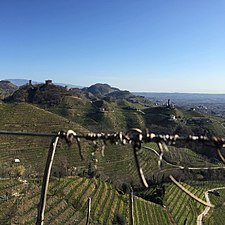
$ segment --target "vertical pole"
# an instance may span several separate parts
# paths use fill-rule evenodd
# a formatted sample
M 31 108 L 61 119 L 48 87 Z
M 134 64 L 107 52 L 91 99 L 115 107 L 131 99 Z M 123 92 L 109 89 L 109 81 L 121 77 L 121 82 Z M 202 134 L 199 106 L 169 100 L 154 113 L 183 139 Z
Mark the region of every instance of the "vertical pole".
M 88 201 L 88 210 L 86 222 L 86 225 L 89 225 L 90 224 L 90 220 L 91 208 L 91 199 L 89 196 Z
M 134 213 L 133 215 L 134 209 L 134 202 L 133 191 L 132 187 L 130 187 L 131 191 L 130 192 L 130 219 L 131 225 L 134 225 Z
M 45 168 L 42 184 L 42 186 L 40 200 L 38 207 L 38 213 L 37 218 L 36 225 L 43 225 L 44 223 L 44 216 L 46 204 L 47 194 L 49 182 L 50 175 L 56 149 L 59 138 L 59 132 L 58 135 L 54 137 L 53 138 L 51 143 L 50 146 L 46 163 Z
M 146 180 L 142 169 L 139 162 L 138 156 L 138 152 L 140 149 L 140 143 L 138 144 L 139 143 L 134 143 L 133 146 L 133 151 L 135 162 L 139 176 L 142 183 L 145 188 L 148 188 L 148 184 Z

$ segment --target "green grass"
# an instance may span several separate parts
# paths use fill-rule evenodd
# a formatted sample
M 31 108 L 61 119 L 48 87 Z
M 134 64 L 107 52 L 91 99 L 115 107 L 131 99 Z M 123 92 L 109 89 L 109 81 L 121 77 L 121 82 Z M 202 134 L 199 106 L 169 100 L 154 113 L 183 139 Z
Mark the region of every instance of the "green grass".
M 84 133 L 89 131 L 78 124 L 62 117 L 29 104 L 23 103 L 5 104 L 0 105 L 0 124 L 3 130 L 38 132 L 48 132 L 71 129 L 71 128 L 78 132 Z M 47 156 L 47 152 L 51 141 L 51 138 L 5 136 L 0 135 L 0 176 L 7 176 L 12 160 L 18 157 L 26 169 L 26 174 L 37 174 L 42 175 Z M 127 182 L 140 183 L 133 157 L 132 146 L 116 146 L 108 144 L 105 149 L 105 157 L 100 156 L 99 150 L 95 153 L 98 160 L 98 170 L 103 177 L 107 177 L 112 180 L 117 182 Z M 72 167 L 76 167 L 76 174 L 82 174 L 84 170 L 87 172 L 88 162 L 91 158 L 91 153 L 94 149 L 92 142 L 81 141 L 82 149 L 84 151 L 85 161 L 81 161 L 78 153 L 78 149 L 75 143 L 70 149 L 62 140 L 58 146 L 53 165 L 53 174 L 60 171 L 64 175 L 70 175 L 69 171 Z M 168 158 L 186 165 L 190 165 L 190 161 L 198 165 L 203 165 L 206 160 L 200 157 L 188 149 L 177 150 L 172 149 L 167 156 Z M 158 171 L 157 158 L 153 153 L 143 148 L 139 154 L 144 173 L 147 179 L 152 177 L 153 174 Z M 116 103 L 113 103 L 115 107 L 115 111 L 104 114 L 103 117 L 111 117 L 110 121 L 114 124 L 118 124 L 118 127 L 127 125 L 119 121 L 125 121 L 125 117 L 130 113 L 130 118 L 134 115 L 134 120 L 141 125 L 141 116 L 136 112 L 129 113 L 120 109 L 116 109 Z M 153 110 L 158 110 L 162 113 L 162 108 L 157 108 Z M 72 100 L 81 102 L 80 98 Z M 119 104 L 128 104 L 125 101 Z M 71 107 L 76 102 L 71 102 Z M 84 105 L 92 103 L 83 103 Z M 156 149 L 155 144 L 152 145 Z
M 69 122 L 67 119 L 46 111 L 35 106 L 23 103 L 18 104 L 4 104 L 0 105 L 0 124 L 1 130 L 27 132 L 57 132 L 61 130 L 73 129 L 79 132 L 87 132 L 87 130 L 75 123 Z M 35 137 L 14 136 L 0 135 L 0 175 L 7 175 L 7 171 L 11 165 L 12 159 L 19 158 L 21 162 L 26 168 L 26 173 L 43 173 L 43 170 L 47 155 L 48 150 L 51 142 L 51 138 Z M 75 166 L 74 162 L 74 158 L 79 159 L 79 156 L 76 144 L 69 151 L 67 145 L 58 145 L 56 157 L 56 162 L 61 160 L 63 158 L 67 157 L 67 163 L 71 166 Z M 87 143 L 82 143 L 84 150 L 88 148 Z M 82 164 L 77 160 L 76 165 Z
M 1 105 L 0 124 L 4 130 L 39 132 L 49 132 L 61 130 L 73 129 L 78 132 L 86 132 L 88 131 L 75 123 L 70 122 L 66 119 L 32 105 L 21 103 L 19 104 L 5 104 Z M 41 176 L 45 164 L 51 139 L 35 137 L 36 138 L 24 137 L 0 136 L 0 175 L 4 175 L 7 176 L 7 171 L 11 165 L 12 159 L 19 158 L 26 169 L 27 174 L 32 174 L 39 173 Z M 70 149 L 61 140 L 55 156 L 53 167 L 53 172 L 60 170 L 66 173 L 65 167 L 77 167 L 77 173 L 82 173 L 85 168 L 87 170 L 88 161 L 91 156 L 91 151 L 93 148 L 93 144 L 83 141 L 81 142 L 85 157 L 85 161 L 81 162 L 76 144 L 74 144 Z M 99 157 L 99 169 L 110 176 L 114 174 L 119 180 L 119 176 L 123 173 L 122 168 L 126 165 L 127 157 L 132 157 L 131 148 L 128 152 L 128 149 L 121 146 L 117 146 L 107 145 L 106 147 L 105 158 Z M 118 173 L 116 175 L 113 170 L 117 168 Z M 114 163 L 109 164 L 112 160 L 114 160 Z
M 91 218 L 93 222 L 104 225 L 108 224 L 112 224 L 112 220 L 119 214 L 122 214 L 128 225 L 130 220 L 129 211 L 129 195 L 125 194 L 123 195 L 119 194 L 113 186 L 100 180 L 75 177 L 73 178 L 67 178 L 59 180 L 53 180 L 50 182 L 50 186 L 45 214 L 45 224 L 71 224 L 71 221 L 77 221 L 73 224 L 84 224 L 87 211 L 87 201 L 88 197 L 92 198 Z M 13 182 L 15 187 L 15 191 L 19 193 L 21 197 L 10 197 L 8 201 L 0 203 L 1 207 L 5 208 L 3 213 L 1 210 L 0 219 L 6 224 L 10 221 L 16 221 L 22 224 L 35 224 L 36 220 L 37 208 L 40 190 L 32 180 L 28 180 L 28 188 L 24 191 L 25 187 L 24 184 L 13 179 L 14 180 L 5 180 L 0 182 L 1 191 L 4 193 Z M 170 224 L 166 213 L 163 208 L 153 203 L 148 202 L 135 196 L 135 209 L 136 224 L 160 224 L 162 219 L 166 221 L 165 225 Z M 8 212 L 14 212 L 10 214 L 10 216 Z M 76 205 L 73 204 L 76 200 Z M 156 215 L 153 217 L 150 215 Z
M 113 110 L 105 113 L 97 112 L 90 102 L 83 102 L 79 99 L 74 99 L 70 106 L 69 110 L 72 116 L 70 121 L 60 116 L 31 105 L 23 103 L 17 104 L 0 104 L 0 125 L 2 130 L 33 132 L 48 132 L 71 129 L 84 134 L 89 131 L 78 123 L 85 124 L 89 121 L 75 120 L 77 112 L 83 119 L 85 113 L 94 113 L 88 119 L 92 120 L 92 125 L 98 124 L 107 129 L 121 129 L 125 130 L 129 127 L 136 126 L 143 128 L 146 124 L 146 120 L 154 120 L 163 123 L 173 112 L 163 108 L 143 109 L 146 114 L 141 114 L 134 110 L 125 110 L 120 107 L 132 106 L 128 101 L 112 102 Z M 88 197 L 92 197 L 92 220 L 100 224 L 111 224 L 113 219 L 120 213 L 129 225 L 129 196 L 119 194 L 112 185 L 99 180 L 76 177 L 61 179 L 61 181 L 51 180 L 48 200 L 49 204 L 46 209 L 47 224 L 84 224 L 86 214 Z M 80 159 L 77 146 L 73 144 L 70 149 L 64 142 L 60 140 L 53 165 L 53 173 L 60 171 L 66 175 L 70 175 L 70 169 L 76 166 L 76 174 L 82 174 L 88 170 L 88 165 L 91 158 L 91 152 L 95 150 L 95 155 L 98 160 L 97 171 L 102 179 L 112 181 L 120 185 L 125 182 L 131 182 L 136 185 L 140 185 L 140 181 L 130 145 L 124 146 L 107 144 L 105 151 L 105 157 L 101 156 L 100 147 L 95 147 L 91 142 L 81 141 L 85 159 L 82 163 Z M 165 210 L 160 206 L 136 197 L 135 206 L 135 216 L 136 224 L 171 224 L 167 212 L 171 214 L 177 224 L 183 224 L 187 218 L 187 224 L 194 224 L 202 206 L 171 183 L 166 191 L 164 202 L 167 208 Z M 37 174 L 42 176 L 49 146 L 51 139 L 47 138 L 38 138 L 7 136 L 1 135 L 0 140 L 0 177 L 7 177 L 12 164 L 12 159 L 19 158 L 26 169 L 26 175 Z M 3 196 L 6 190 L 18 191 L 25 195 L 21 199 L 11 198 L 6 202 L 1 202 L 2 210 L 0 218 L 6 225 L 11 220 L 17 220 L 21 223 L 30 224 L 35 224 L 35 219 L 40 191 L 40 184 L 36 179 L 30 180 L 28 188 L 18 181 L 0 180 L 0 192 Z M 169 152 L 164 155 L 168 161 L 175 164 L 187 166 L 214 166 L 207 159 L 187 148 L 177 148 L 171 147 Z M 149 150 L 142 148 L 138 153 L 141 165 L 146 179 L 150 179 L 160 171 L 157 163 L 158 157 Z M 204 200 L 204 191 L 209 187 L 220 184 L 209 182 L 200 187 L 198 182 L 183 184 L 191 191 Z M 218 207 L 212 213 L 213 221 L 220 222 L 216 219 L 221 212 Z M 174 114 L 188 117 L 189 116 L 180 110 L 176 109 Z M 150 143 L 145 145 L 160 151 L 155 143 Z M 84 108 L 72 108 L 77 100 Z M 169 172 L 169 166 L 163 164 L 162 172 Z M 208 124 L 219 130 L 220 123 Z M 175 128 L 176 124 L 171 123 L 167 125 Z M 13 212 L 10 218 L 9 212 Z
M 199 203 L 195 200 L 190 198 L 186 193 L 181 190 L 174 184 L 169 184 L 166 189 L 166 193 L 163 200 L 166 206 L 166 210 L 168 210 L 176 223 L 179 225 L 183 225 L 186 219 L 187 224 L 196 224 L 197 217 L 206 207 Z M 211 194 L 209 195 L 211 202 L 217 206 L 211 210 L 210 208 L 210 212 L 207 217 L 203 219 L 204 223 L 208 225 L 215 224 L 222 225 L 223 223 L 221 217 L 223 214 L 224 208 L 223 204 L 225 200 L 225 190 L 218 190 L 221 195 L 220 197 Z M 225 186 L 225 181 L 190 181 L 186 183 L 182 183 L 183 186 L 190 191 L 196 196 L 204 200 L 206 199 L 204 194 L 207 190 L 218 187 Z
M 126 221 L 126 225 L 130 223 L 130 199 L 128 194 L 119 194 L 114 187 L 110 184 L 97 179 L 90 179 L 78 177 L 71 177 L 58 180 L 54 179 L 51 180 L 48 194 L 46 212 L 46 224 L 84 224 L 86 219 L 87 207 L 87 201 L 88 197 L 92 198 L 91 216 L 93 223 L 104 224 L 102 225 L 112 224 L 113 219 L 120 213 Z M 171 220 L 175 221 L 177 225 L 183 225 L 185 221 L 191 225 L 196 224 L 197 216 L 202 212 L 205 207 L 189 196 L 175 185 L 171 183 L 166 185 L 166 190 L 163 202 L 166 208 L 138 197 L 134 195 L 134 214 L 135 224 L 146 225 L 151 224 L 162 225 L 173 224 Z M 37 205 L 39 201 L 40 185 L 34 180 L 28 180 L 28 186 L 14 179 L 6 179 L 0 181 L 0 193 L 3 194 L 12 187 L 14 192 L 11 192 L 8 200 L 0 203 L 1 208 L 0 221 L 7 225 L 11 221 L 16 221 L 22 224 L 35 224 L 37 212 Z M 207 225 L 217 224 L 218 225 L 223 224 L 221 215 L 223 215 L 225 198 L 225 190 L 219 190 L 220 197 L 210 194 L 211 202 L 217 206 L 211 211 L 208 217 L 204 220 Z M 225 183 L 217 181 L 211 182 L 205 182 L 189 181 L 191 182 L 181 184 L 186 188 L 201 199 L 205 200 L 204 196 L 204 192 L 209 189 L 225 185 Z M 11 194 L 16 191 L 20 197 L 12 197 Z
M 145 117 L 152 116 L 160 117 L 163 120 L 173 113 L 171 110 L 161 107 L 145 109 L 146 115 L 143 115 L 135 111 L 122 109 L 123 107 L 133 105 L 125 100 L 121 100 L 110 103 L 113 110 L 105 113 L 98 112 L 93 108 L 93 104 L 89 101 L 84 101 L 78 98 L 65 97 L 65 103 L 70 108 L 74 110 L 73 115 L 74 120 L 69 120 L 55 114 L 26 103 L 4 104 L 0 105 L 0 125 L 3 130 L 38 132 L 48 132 L 72 129 L 77 132 L 84 133 L 89 131 L 77 123 L 82 123 L 74 119 L 79 118 L 89 118 L 84 113 L 92 113 L 96 120 L 96 124 L 103 130 L 115 130 L 120 129 L 125 130 L 129 127 L 137 127 L 144 128 L 146 125 Z M 6 176 L 12 160 L 16 158 L 20 158 L 22 163 L 26 168 L 26 172 L 32 174 L 36 172 L 42 175 L 49 145 L 52 139 L 46 138 L 39 138 L 4 136 L 0 135 L 0 176 Z M 106 151 L 105 158 L 98 157 L 99 162 L 99 170 L 107 175 L 119 178 L 122 175 L 125 167 L 127 177 L 136 177 L 135 166 L 132 157 L 132 147 L 116 146 L 106 145 Z M 65 145 L 63 141 L 60 141 L 53 167 L 53 172 L 57 173 L 60 169 L 62 173 L 68 175 L 67 168 L 77 167 L 77 173 L 82 173 L 87 167 L 88 161 L 91 157 L 90 153 L 94 146 L 85 141 L 81 142 L 85 157 L 85 161 L 81 163 L 77 147 L 75 143 L 70 149 Z M 191 151 L 185 149 L 177 151 L 171 149 L 168 158 L 174 159 L 187 164 L 193 161 L 194 157 L 198 165 L 202 164 L 201 159 Z M 145 171 L 149 174 L 156 169 L 156 164 L 149 159 L 156 159 L 151 154 L 141 153 L 142 161 Z M 176 114 L 183 111 L 175 109 Z M 150 120 L 155 123 L 158 120 Z M 84 108 L 80 107 L 81 104 Z M 145 160 L 146 156 L 148 160 Z M 117 173 L 112 172 L 117 171 Z
M 187 224 L 196 224 L 197 216 L 204 208 L 204 206 L 199 203 L 195 200 L 194 200 L 174 184 L 170 184 L 168 188 L 166 190 L 165 196 L 163 200 L 164 204 L 171 215 L 178 225 L 183 225 L 185 220 L 187 220 Z M 196 189 L 193 187 L 184 183 L 182 184 L 190 191 L 198 197 L 204 200 L 204 194 L 203 190 L 199 189 L 201 190 Z
M 224 217 L 225 203 L 224 205 L 225 199 L 225 190 L 217 190 L 217 191 L 220 195 L 221 196 L 217 196 L 214 194 L 209 194 L 210 201 L 215 205 L 215 209 L 214 207 L 212 210 L 210 210 L 209 214 L 204 221 L 206 225 L 223 225 L 224 223 Z

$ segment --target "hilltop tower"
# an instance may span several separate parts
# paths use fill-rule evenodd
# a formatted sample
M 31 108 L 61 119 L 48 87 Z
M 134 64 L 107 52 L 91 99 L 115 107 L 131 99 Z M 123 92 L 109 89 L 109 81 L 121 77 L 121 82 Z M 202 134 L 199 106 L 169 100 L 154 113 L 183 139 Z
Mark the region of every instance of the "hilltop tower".
M 45 80 L 45 84 L 48 85 L 52 85 L 53 84 L 52 80 Z

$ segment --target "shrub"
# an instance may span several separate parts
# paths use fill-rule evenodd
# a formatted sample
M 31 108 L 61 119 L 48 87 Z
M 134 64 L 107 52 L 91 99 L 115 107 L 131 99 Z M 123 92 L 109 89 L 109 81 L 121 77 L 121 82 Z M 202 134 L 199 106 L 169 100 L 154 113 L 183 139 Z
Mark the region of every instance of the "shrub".
M 124 215 L 118 214 L 114 217 L 112 224 L 115 225 L 125 225 L 126 223 L 126 221 L 124 217 L 122 216 Z

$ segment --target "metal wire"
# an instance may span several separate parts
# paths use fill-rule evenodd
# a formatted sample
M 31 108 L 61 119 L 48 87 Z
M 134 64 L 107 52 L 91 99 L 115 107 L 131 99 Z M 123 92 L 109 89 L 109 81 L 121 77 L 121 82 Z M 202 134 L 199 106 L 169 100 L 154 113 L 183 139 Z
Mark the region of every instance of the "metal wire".
M 200 136 L 196 136 L 188 135 L 190 136 L 168 135 L 170 134 L 164 135 L 160 134 L 150 133 L 146 130 L 144 133 L 140 129 L 134 128 L 129 130 L 129 131 L 125 133 L 120 131 L 121 132 L 107 133 L 95 133 L 91 132 L 86 134 L 78 134 L 72 130 L 56 132 L 48 133 L 28 132 L 6 131 L 0 131 L 0 135 L 10 135 L 27 136 L 54 137 L 58 136 L 66 139 L 68 143 L 72 143 L 73 138 L 85 139 L 87 140 L 94 141 L 99 140 L 108 141 L 113 144 L 130 144 L 136 142 L 147 143 L 151 142 L 160 143 L 158 142 L 164 143 L 167 145 L 174 144 L 178 142 L 186 143 L 191 142 L 195 142 L 210 146 L 217 148 L 221 148 L 225 147 L 225 139 L 213 136 L 212 137 Z M 133 135 L 138 133 L 140 135 Z M 141 136 L 141 141 L 140 139 Z
M 42 185 L 42 195 L 41 200 L 45 199 L 39 203 L 44 202 L 44 208 L 40 204 L 40 209 L 38 213 L 38 217 L 37 222 L 38 225 L 44 223 L 44 216 L 46 196 L 48 187 L 48 183 L 52 164 L 57 144 L 59 138 L 65 139 L 68 145 L 73 144 L 73 139 L 78 146 L 79 152 L 81 159 L 84 159 L 81 148 L 80 139 L 83 139 L 94 142 L 100 140 L 104 145 L 108 142 L 112 144 L 131 144 L 133 148 L 133 153 L 137 170 L 141 181 L 144 187 L 148 187 L 148 184 L 143 172 L 142 168 L 140 164 L 138 154 L 142 144 L 145 143 L 153 142 L 157 143 L 160 150 L 158 163 L 160 167 L 162 162 L 164 150 L 168 151 L 167 145 L 174 144 L 178 142 L 183 143 L 190 143 L 188 142 L 200 143 L 204 145 L 210 146 L 215 149 L 219 157 L 223 163 L 225 163 L 225 159 L 221 152 L 221 148 L 225 147 L 225 139 L 212 136 L 213 137 L 199 136 L 192 136 L 166 135 L 150 133 L 147 128 L 144 132 L 138 128 L 134 128 L 125 133 L 124 132 L 104 133 L 96 133 L 78 134 L 72 130 L 48 133 L 27 132 L 9 131 L 0 131 L 0 135 L 32 136 L 47 137 L 52 137 L 53 139 L 49 152 L 49 156 L 47 160 L 44 178 L 42 179 L 45 181 Z M 171 180 L 174 182 L 173 177 Z
M 26 132 L 10 131 L 0 131 L 0 135 L 8 135 L 23 136 L 33 136 L 46 137 L 50 137 L 61 136 L 57 133 L 59 132 L 48 133 L 44 133 L 32 132 Z
M 22 135 L 24 136 L 57 137 L 65 139 L 69 146 L 73 143 L 73 140 L 75 140 L 78 147 L 80 156 L 83 161 L 84 157 L 81 148 L 80 139 L 83 139 L 95 142 L 95 141 L 100 140 L 105 144 L 108 142 L 112 144 L 123 144 L 121 145 L 130 144 L 133 146 L 133 151 L 135 162 L 140 179 L 142 183 L 145 187 L 149 187 L 146 180 L 138 158 L 138 153 L 143 143 L 156 142 L 160 150 L 159 158 L 158 163 L 159 167 L 161 167 L 164 150 L 168 151 L 167 145 L 174 144 L 178 142 L 183 144 L 191 142 L 199 143 L 215 148 L 216 152 L 223 163 L 225 163 L 225 159 L 222 154 L 221 150 L 225 145 L 225 139 L 216 137 L 196 136 L 189 135 L 189 136 L 170 135 L 166 135 L 150 133 L 147 128 L 144 132 L 137 128 L 132 128 L 125 133 L 121 131 L 112 133 L 95 133 L 91 132 L 86 134 L 79 134 L 72 130 L 49 133 L 24 132 L 8 131 L 0 131 L 0 135 Z

